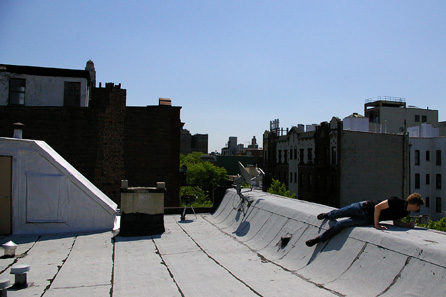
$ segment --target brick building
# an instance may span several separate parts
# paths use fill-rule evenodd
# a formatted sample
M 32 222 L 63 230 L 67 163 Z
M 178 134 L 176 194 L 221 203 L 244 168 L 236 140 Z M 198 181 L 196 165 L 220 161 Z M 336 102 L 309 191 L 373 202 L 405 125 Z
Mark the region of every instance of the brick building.
M 120 206 L 120 180 L 127 179 L 130 186 L 155 186 L 158 181 L 166 182 L 167 192 L 165 196 L 165 206 L 178 206 L 179 202 L 179 163 L 180 131 L 183 125 L 180 120 L 180 108 L 169 105 L 160 105 L 141 107 L 126 107 L 126 90 L 112 83 L 107 83 L 105 87 L 97 88 L 91 84 L 90 75 L 92 69 L 73 71 L 62 69 L 18 66 L 22 73 L 13 73 L 0 69 L 1 80 L 5 81 L 4 88 L 8 87 L 7 79 L 20 77 L 26 84 L 25 101 L 21 104 L 9 104 L 10 92 L 5 91 L 0 99 L 5 104 L 0 104 L 0 137 L 12 137 L 13 131 L 12 124 L 18 122 L 25 124 L 23 138 L 44 140 L 88 179 Z M 80 102 L 84 102 L 83 96 L 91 97 L 86 104 L 75 106 L 65 106 L 61 104 L 55 106 L 27 104 L 31 97 L 26 95 L 32 91 L 30 81 L 46 80 L 46 76 L 41 74 L 50 72 L 53 76 L 57 71 L 63 76 L 76 74 L 90 84 L 82 94 Z M 64 81 L 74 79 L 61 79 L 62 97 Z M 82 91 L 85 86 L 81 84 Z
M 191 135 L 190 131 L 186 129 L 182 129 L 181 131 L 181 135 L 180 140 L 181 138 L 180 147 L 180 153 L 186 155 L 193 152 L 201 152 L 205 154 L 208 154 L 208 134 L 197 134 Z

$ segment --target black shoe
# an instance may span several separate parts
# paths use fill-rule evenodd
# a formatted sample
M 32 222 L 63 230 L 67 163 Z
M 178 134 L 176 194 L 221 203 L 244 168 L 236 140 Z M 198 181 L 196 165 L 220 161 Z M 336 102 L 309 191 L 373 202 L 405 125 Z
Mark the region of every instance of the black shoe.
M 320 238 L 318 235 L 318 237 L 308 240 L 305 242 L 308 247 L 311 247 L 320 242 Z
M 317 215 L 317 219 L 319 220 L 323 220 L 327 218 L 328 217 L 328 213 L 319 213 L 321 214 Z

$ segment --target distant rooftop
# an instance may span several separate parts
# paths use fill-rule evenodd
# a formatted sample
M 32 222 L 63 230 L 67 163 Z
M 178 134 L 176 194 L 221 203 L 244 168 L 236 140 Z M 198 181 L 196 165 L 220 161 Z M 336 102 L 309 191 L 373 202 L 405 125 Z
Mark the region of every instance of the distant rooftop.
M 366 108 L 371 107 L 383 106 L 396 107 L 401 107 L 405 108 L 406 106 L 406 99 L 401 97 L 383 96 L 378 96 L 376 100 L 371 98 L 366 99 L 365 102 L 365 106 Z

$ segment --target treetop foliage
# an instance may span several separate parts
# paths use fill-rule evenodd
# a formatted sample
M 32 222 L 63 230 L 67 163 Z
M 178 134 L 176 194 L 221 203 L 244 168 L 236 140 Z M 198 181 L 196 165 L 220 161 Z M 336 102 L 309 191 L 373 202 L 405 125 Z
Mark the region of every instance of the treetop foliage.
M 227 174 L 226 169 L 214 165 L 208 161 L 204 162 L 200 157 L 206 154 L 198 152 L 194 152 L 187 155 L 180 155 L 180 169 L 183 165 L 187 165 L 186 182 L 188 186 L 197 186 L 201 188 L 206 191 L 210 191 L 220 185 L 224 181 L 226 180 Z
M 291 196 L 289 190 L 287 190 L 285 184 L 280 182 L 279 180 L 272 179 L 272 182 L 270 188 L 266 191 L 269 193 L 275 194 L 291 198 L 295 198 L 296 196 L 294 192 Z

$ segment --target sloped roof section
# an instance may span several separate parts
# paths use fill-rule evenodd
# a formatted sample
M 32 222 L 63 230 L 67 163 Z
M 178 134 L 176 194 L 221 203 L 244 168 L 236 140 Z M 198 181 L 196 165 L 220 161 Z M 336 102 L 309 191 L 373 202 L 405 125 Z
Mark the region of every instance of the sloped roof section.
M 12 183 L 11 204 L 12 230 L 13 234 L 41 234 L 75 232 L 85 232 L 113 230 L 116 218 L 117 205 L 87 179 L 44 141 L 29 140 L 8 138 L 0 138 L 0 155 L 12 157 Z

